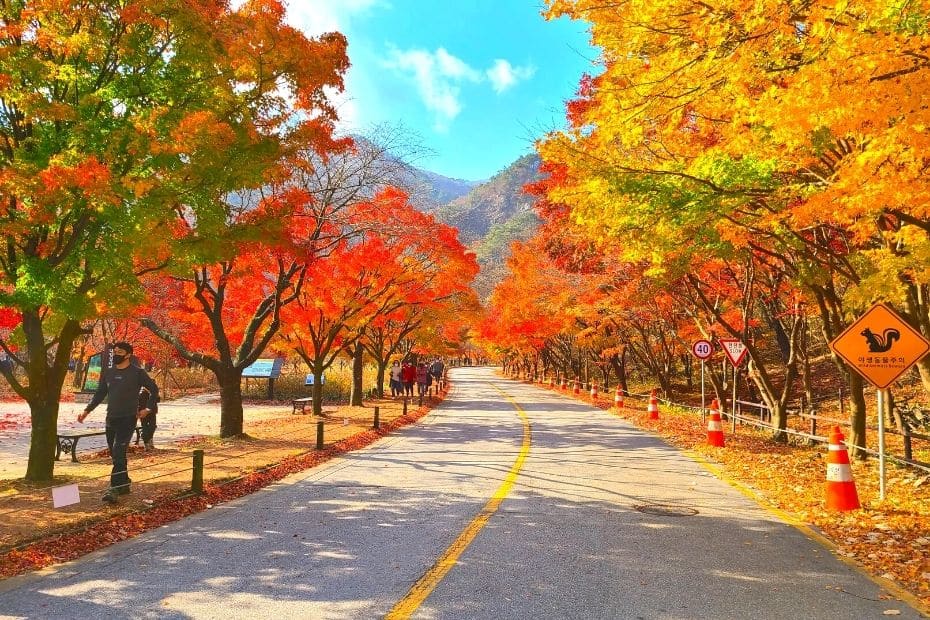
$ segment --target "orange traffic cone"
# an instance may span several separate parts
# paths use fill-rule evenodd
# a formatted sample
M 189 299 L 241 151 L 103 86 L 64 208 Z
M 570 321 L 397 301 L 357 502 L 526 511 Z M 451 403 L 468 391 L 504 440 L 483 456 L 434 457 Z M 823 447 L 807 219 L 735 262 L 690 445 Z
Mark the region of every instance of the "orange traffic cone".
M 618 409 L 622 409 L 624 407 L 624 403 L 623 394 L 619 384 L 615 392 L 614 404 Z
M 657 402 L 656 391 L 654 388 L 651 392 L 650 399 L 648 407 L 648 419 L 659 419 L 658 400 Z
M 717 399 L 713 399 L 710 410 L 707 429 L 707 439 L 708 445 L 716 447 L 724 447 L 725 445 L 721 416 Z
M 590 393 L 590 397 L 592 401 L 596 401 L 598 398 L 598 391 L 597 384 L 593 382 L 591 388 Z
M 549 386 L 550 388 L 554 388 L 555 386 L 555 378 L 553 378 L 551 377 L 549 381 Z
M 567 380 L 563 377 L 562 381 L 561 382 L 561 389 L 564 390 L 562 391 L 567 390 Z
M 573 392 L 573 394 L 577 395 L 580 394 L 580 381 L 576 379 L 574 383 Z
M 847 450 L 843 443 L 844 437 L 839 426 L 834 426 L 830 435 L 827 459 L 826 488 L 826 506 L 827 510 L 844 511 L 859 509 L 860 505 L 852 474 Z

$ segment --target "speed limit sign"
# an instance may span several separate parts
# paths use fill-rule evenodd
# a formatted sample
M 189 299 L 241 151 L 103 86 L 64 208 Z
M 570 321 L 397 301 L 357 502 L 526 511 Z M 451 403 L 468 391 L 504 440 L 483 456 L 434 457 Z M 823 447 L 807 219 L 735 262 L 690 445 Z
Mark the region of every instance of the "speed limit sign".
M 713 352 L 713 347 L 710 341 L 701 339 L 693 343 L 692 348 L 692 352 L 697 359 L 704 360 L 710 358 Z

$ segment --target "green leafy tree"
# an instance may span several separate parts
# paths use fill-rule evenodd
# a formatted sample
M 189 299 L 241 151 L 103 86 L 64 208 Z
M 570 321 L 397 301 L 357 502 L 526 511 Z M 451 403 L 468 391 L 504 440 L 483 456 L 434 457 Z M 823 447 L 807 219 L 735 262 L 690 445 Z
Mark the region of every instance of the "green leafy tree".
M 345 38 L 333 33 L 312 41 L 284 23 L 284 6 L 276 0 L 252 0 L 233 11 L 225 0 L 104 0 L 64 3 L 51 0 L 15 0 L 0 4 L 0 221 L 5 245 L 0 255 L 0 304 L 18 317 L 18 325 L 0 346 L 23 371 L 18 373 L 9 363 L 0 369 L 11 386 L 30 406 L 33 430 L 26 479 L 49 480 L 52 476 L 59 398 L 72 347 L 84 320 L 123 311 L 144 298 L 139 275 L 191 257 L 201 261 L 214 247 L 211 230 L 226 223 L 222 197 L 234 189 L 262 186 L 277 169 L 276 163 L 296 144 L 330 135 L 334 114 L 323 88 L 340 87 L 347 64 Z

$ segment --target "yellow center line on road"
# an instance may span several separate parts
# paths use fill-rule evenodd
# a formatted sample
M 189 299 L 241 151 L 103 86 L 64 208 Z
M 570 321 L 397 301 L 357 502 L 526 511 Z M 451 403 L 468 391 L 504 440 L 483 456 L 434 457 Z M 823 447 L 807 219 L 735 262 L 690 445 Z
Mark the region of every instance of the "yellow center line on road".
M 531 425 L 525 412 L 515 400 L 495 384 L 490 384 L 496 389 L 514 406 L 523 423 L 523 435 L 521 449 L 516 460 L 500 486 L 478 515 L 473 519 L 426 573 L 413 585 L 404 597 L 385 616 L 385 620 L 399 620 L 409 618 L 422 604 L 457 562 L 458 559 L 497 510 L 503 501 L 509 494 L 524 463 L 529 452 L 531 443 Z

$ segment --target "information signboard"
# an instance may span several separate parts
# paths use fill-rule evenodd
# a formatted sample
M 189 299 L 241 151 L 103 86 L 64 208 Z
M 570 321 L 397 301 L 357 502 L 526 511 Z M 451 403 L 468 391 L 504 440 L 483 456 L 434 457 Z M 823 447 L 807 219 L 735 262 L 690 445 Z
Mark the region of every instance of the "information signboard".
M 82 387 L 82 391 L 89 392 L 95 392 L 99 386 L 103 365 L 102 366 L 103 353 L 98 353 L 93 355 L 88 359 L 84 381 Z
M 243 370 L 242 378 L 262 378 L 275 379 L 280 376 L 283 365 L 283 358 L 274 358 L 272 359 L 257 359 L 254 363 Z

